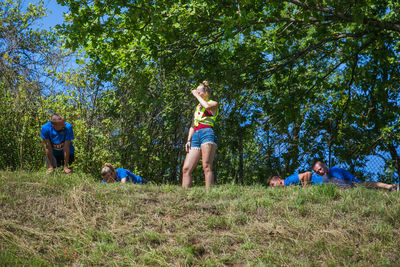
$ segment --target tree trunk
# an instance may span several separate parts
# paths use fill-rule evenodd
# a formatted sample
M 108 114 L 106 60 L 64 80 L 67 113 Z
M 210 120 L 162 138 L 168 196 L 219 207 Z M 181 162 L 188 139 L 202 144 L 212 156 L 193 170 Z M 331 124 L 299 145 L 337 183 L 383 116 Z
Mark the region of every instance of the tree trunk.
M 397 173 L 397 182 L 400 182 L 400 157 L 396 150 L 395 146 L 393 144 L 389 144 L 388 146 L 389 150 L 390 153 L 393 161 L 394 161 L 394 165 L 396 169 Z
M 239 175 L 239 181 L 242 185 L 244 182 L 244 178 L 243 161 L 243 130 L 244 129 L 240 128 L 239 135 L 239 145 L 238 149 L 239 155 L 239 171 L 238 169 Z

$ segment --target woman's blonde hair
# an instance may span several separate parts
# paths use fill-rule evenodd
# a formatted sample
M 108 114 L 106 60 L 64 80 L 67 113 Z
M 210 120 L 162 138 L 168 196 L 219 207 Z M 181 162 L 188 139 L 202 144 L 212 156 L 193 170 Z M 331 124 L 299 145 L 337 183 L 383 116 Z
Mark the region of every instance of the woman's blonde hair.
M 103 166 L 102 170 L 101 171 L 101 176 L 104 176 L 110 173 L 115 173 L 115 168 L 111 165 L 113 164 L 107 163 L 106 162 Z
M 202 82 L 198 85 L 202 87 L 205 92 L 209 95 L 211 94 L 211 90 L 209 84 L 210 83 L 206 80 Z

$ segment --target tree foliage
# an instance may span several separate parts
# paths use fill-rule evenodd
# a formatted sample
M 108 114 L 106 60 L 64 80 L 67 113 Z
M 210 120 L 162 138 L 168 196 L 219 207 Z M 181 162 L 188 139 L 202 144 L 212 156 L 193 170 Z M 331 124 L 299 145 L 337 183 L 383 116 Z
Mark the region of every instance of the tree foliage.
M 370 178 L 365 168 L 371 155 L 385 159 L 384 172 L 380 172 L 381 180 L 389 181 L 400 178 L 399 139 L 399 90 L 400 4 L 395 0 L 327 1 L 303 1 L 297 0 L 275 1 L 208 1 L 180 1 L 58 0 L 70 9 L 63 25 L 58 26 L 58 36 L 63 39 L 66 48 L 81 52 L 85 71 L 81 73 L 59 74 L 59 78 L 68 84 L 71 79 L 70 89 L 77 94 L 68 104 L 78 114 L 71 117 L 80 125 L 89 125 L 80 133 L 86 142 L 79 143 L 81 161 L 76 164 L 95 173 L 101 161 L 108 159 L 160 182 L 176 182 L 180 180 L 181 167 L 185 154 L 183 147 L 195 103 L 189 91 L 204 79 L 210 80 L 214 97 L 220 104 L 220 115 L 216 128 L 219 146 L 215 169 L 221 182 L 258 182 L 275 173 L 285 176 L 294 172 L 307 170 L 316 158 L 345 165 L 364 179 Z M 102 155 L 93 159 L 90 155 Z M 77 109 L 74 101 L 80 102 Z
M 30 4 L 24 13 L 22 10 L 21 1 L 16 2 L 7 0 L 0 3 L 0 95 L 1 103 L 0 110 L 1 114 L 0 127 L 0 141 L 2 145 L 0 149 L 0 168 L 15 167 L 37 168 L 39 159 L 36 151 L 40 150 L 40 141 L 37 135 L 37 125 L 43 118 L 41 99 L 42 82 L 45 78 L 44 68 L 50 64 L 50 59 L 54 59 L 49 44 L 53 38 L 48 32 L 33 29 L 33 23 L 45 15 L 45 10 L 42 3 L 36 5 Z

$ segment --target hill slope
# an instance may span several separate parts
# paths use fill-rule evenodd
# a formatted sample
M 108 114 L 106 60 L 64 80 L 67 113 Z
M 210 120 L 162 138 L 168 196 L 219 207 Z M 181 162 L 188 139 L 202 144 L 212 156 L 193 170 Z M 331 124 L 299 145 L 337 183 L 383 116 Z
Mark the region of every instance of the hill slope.
M 208 191 L 203 188 L 194 188 L 187 190 L 171 185 L 144 185 L 102 184 L 82 175 L 76 174 L 70 175 L 18 172 L 0 172 L 0 264 L 5 265 L 133 265 L 147 266 L 172 265 L 178 266 L 191 265 L 201 266 L 240 265 L 254 266 L 273 265 L 326 265 L 334 263 L 341 265 L 396 265 L 400 263 L 400 194 L 359 188 L 343 190 L 330 186 L 312 186 L 304 190 L 298 187 L 284 188 L 267 188 L 260 186 L 239 186 L 225 185 L 217 186 Z

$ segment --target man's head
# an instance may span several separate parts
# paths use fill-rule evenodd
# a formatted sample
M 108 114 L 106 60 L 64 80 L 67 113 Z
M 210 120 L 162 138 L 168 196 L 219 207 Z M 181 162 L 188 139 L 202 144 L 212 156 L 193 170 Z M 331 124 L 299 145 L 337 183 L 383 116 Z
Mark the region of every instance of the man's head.
M 318 175 L 323 176 L 329 173 L 329 169 L 326 165 L 326 164 L 320 161 L 316 161 L 313 166 L 312 168 Z
M 274 175 L 276 176 L 272 176 L 267 180 L 267 184 L 268 186 L 277 187 L 283 187 L 284 185 L 284 180 L 279 176 Z
M 57 114 L 55 114 L 51 117 L 50 121 L 52 125 L 53 128 L 57 131 L 61 131 L 65 129 L 65 121 L 63 117 Z

